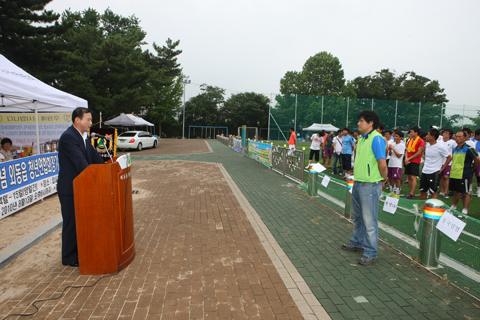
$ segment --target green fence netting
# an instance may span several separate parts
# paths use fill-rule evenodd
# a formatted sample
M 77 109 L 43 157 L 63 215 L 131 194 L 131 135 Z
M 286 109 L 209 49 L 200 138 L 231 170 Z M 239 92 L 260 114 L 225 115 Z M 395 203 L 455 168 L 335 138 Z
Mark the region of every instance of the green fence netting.
M 389 129 L 398 128 L 405 131 L 418 124 L 420 128 L 429 129 L 431 125 L 452 127 L 449 116 L 445 116 L 445 104 L 437 104 L 413 102 L 335 97 L 295 95 L 277 95 L 275 105 L 270 111 L 269 140 L 287 140 L 290 135 L 289 131 L 292 126 L 303 137 L 310 133 L 302 129 L 309 127 L 312 123 L 331 124 L 338 128 L 350 127 L 351 129 L 357 127 L 357 116 L 363 110 L 367 109 L 376 111 L 379 115 L 381 122 Z
M 441 243 L 440 267 L 430 270 L 475 296 L 480 297 L 480 221 L 462 214 L 445 205 L 446 210 L 457 216 L 462 216 L 466 226 L 456 242 L 442 234 Z M 394 196 L 384 192 L 379 203 L 379 236 L 388 243 L 399 251 L 408 255 L 419 262 L 419 250 L 423 227 L 423 209 L 426 201 L 400 198 L 396 212 L 393 214 L 383 211 L 384 202 L 387 196 Z M 327 187 L 321 184 L 326 174 L 319 173 L 316 182 L 317 194 L 314 199 L 339 214 L 344 216 L 347 190 L 347 182 L 329 176 L 330 180 Z M 309 181 L 300 187 L 307 192 L 309 191 Z

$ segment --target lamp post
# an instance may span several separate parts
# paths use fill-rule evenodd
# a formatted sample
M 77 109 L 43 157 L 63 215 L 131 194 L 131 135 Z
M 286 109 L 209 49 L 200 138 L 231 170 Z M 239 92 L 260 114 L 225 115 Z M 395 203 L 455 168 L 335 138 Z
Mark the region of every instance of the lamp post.
M 183 126 L 182 135 L 182 139 L 185 139 L 184 132 L 185 134 L 185 93 L 186 85 L 191 83 L 191 80 L 187 79 L 190 77 L 188 76 L 184 77 L 183 77 L 181 81 L 183 83 L 184 89 L 183 114 Z

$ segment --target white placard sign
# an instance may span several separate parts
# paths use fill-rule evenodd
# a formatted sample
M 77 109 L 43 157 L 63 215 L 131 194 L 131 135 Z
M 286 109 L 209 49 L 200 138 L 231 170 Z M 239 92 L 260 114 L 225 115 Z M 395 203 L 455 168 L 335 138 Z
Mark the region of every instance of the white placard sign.
M 330 181 L 331 180 L 329 176 L 325 175 L 323 179 L 321 184 L 326 188 L 327 188 Z
M 457 218 L 451 214 L 449 212 L 445 211 L 438 223 L 436 227 L 439 230 L 450 238 L 454 241 L 456 242 L 458 239 L 463 230 L 466 225 L 466 223 Z
M 352 195 L 353 190 L 353 186 L 352 188 L 349 188 L 349 191 Z
M 315 171 L 319 173 L 324 171 L 327 169 L 324 166 L 318 163 L 317 163 L 313 165 L 312 166 L 311 168 Z
M 399 198 L 398 198 L 387 196 L 385 201 L 384 204 L 383 210 L 392 214 L 393 214 L 396 212 L 399 200 Z

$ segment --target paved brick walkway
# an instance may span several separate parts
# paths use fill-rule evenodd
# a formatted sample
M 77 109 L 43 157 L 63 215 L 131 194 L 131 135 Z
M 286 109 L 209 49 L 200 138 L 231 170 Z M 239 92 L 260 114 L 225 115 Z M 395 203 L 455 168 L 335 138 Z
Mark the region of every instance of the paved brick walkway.
M 339 249 L 351 236 L 352 225 L 339 217 L 329 209 L 310 199 L 292 182 L 255 161 L 241 155 L 216 141 L 209 141 L 214 153 L 181 156 L 143 157 L 137 159 L 180 159 L 194 161 L 206 161 L 222 163 L 242 193 L 256 211 L 330 317 L 336 319 L 480 319 L 480 302 L 452 286 L 445 283 L 383 243 L 379 244 L 379 256 L 377 262 L 367 267 L 357 265 L 356 261 L 361 254 L 354 252 L 346 252 Z
M 447 284 L 417 266 L 388 246 L 381 243 L 378 262 L 366 267 L 356 265 L 359 253 L 342 251 L 338 249 L 351 235 L 351 225 L 327 208 L 307 198 L 296 184 L 250 159 L 215 141 L 208 141 L 213 152 L 184 155 L 157 155 L 153 149 L 149 154 L 133 153 L 133 187 L 140 192 L 134 196 L 137 256 L 133 263 L 118 275 L 102 280 L 96 287 L 71 290 L 61 300 L 42 303 L 40 312 L 34 319 L 201 319 L 215 318 L 236 319 L 303 318 L 365 319 L 480 319 L 480 302 Z M 9 294 L 10 298 L 0 301 L 0 315 L 33 310 L 27 307 L 34 299 L 55 296 L 66 284 L 92 284 L 98 277 L 79 276 L 77 269 L 59 266 L 59 249 L 38 272 L 14 280 L 1 278 L 3 274 L 13 274 L 7 268 L 25 268 L 21 259 L 0 271 L 0 281 L 12 281 L 12 288 L 23 288 Z M 35 253 L 46 251 L 45 243 L 56 243 L 60 249 L 58 231 L 31 249 Z
M 58 300 L 39 303 L 40 312 L 31 318 L 38 319 L 297 319 L 304 319 L 228 183 L 220 166 L 206 163 L 170 161 L 135 161 L 133 173 L 133 189 L 139 192 L 134 195 L 134 212 L 137 256 L 129 267 L 115 276 L 103 279 L 93 288 L 70 289 L 64 297 Z M 60 266 L 57 259 L 51 269 L 34 276 L 24 285 L 34 290 L 20 292 L 1 305 L 2 314 L 32 312 L 33 308 L 28 306 L 33 300 L 54 297 L 67 285 L 89 285 L 97 280 L 99 276 L 80 276 L 78 269 Z M 21 263 L 6 268 L 22 268 Z M 42 250 L 40 244 L 30 250 Z

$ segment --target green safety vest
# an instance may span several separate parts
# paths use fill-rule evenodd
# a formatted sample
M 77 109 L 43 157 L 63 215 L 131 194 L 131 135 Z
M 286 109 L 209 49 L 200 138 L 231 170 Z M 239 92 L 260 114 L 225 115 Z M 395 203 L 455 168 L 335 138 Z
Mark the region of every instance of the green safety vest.
M 384 180 L 380 173 L 378 167 L 378 163 L 372 150 L 372 144 L 374 137 L 379 136 L 383 139 L 382 135 L 375 130 L 373 130 L 366 139 L 365 139 L 360 136 L 357 143 L 356 153 L 354 167 L 355 171 L 354 178 L 355 181 L 367 182 L 372 183 Z

